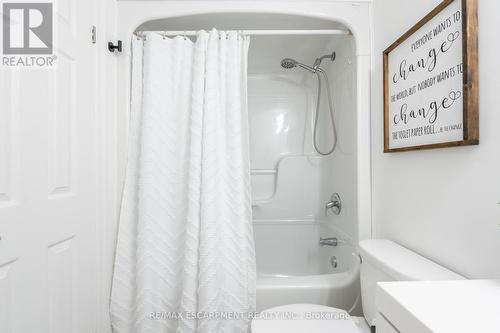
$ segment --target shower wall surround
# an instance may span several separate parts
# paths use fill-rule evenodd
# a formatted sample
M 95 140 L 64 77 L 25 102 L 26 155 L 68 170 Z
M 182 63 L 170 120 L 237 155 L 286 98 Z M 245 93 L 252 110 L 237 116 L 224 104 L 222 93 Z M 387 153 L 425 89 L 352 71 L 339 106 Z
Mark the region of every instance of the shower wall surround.
M 356 206 L 356 144 L 355 128 L 356 66 L 353 60 L 355 51 L 352 37 L 307 36 L 293 37 L 253 37 L 250 53 L 249 82 L 249 108 L 251 143 L 252 185 L 254 200 L 254 220 L 320 220 L 342 230 L 353 240 L 357 239 Z M 277 66 L 263 68 L 259 60 L 265 56 L 275 59 L 286 56 L 292 56 L 306 63 L 312 63 L 318 54 L 325 54 L 336 51 L 337 57 L 334 62 L 326 61 L 321 65 L 330 78 L 338 140 L 337 148 L 331 155 L 321 156 L 315 152 L 312 142 L 314 117 L 316 105 L 317 83 L 316 76 L 301 70 L 285 70 Z M 333 141 L 332 128 L 329 118 L 326 93 L 323 86 L 322 97 L 320 102 L 318 139 L 320 148 L 329 147 Z M 325 214 L 325 204 L 333 192 L 339 192 L 345 205 L 341 215 Z

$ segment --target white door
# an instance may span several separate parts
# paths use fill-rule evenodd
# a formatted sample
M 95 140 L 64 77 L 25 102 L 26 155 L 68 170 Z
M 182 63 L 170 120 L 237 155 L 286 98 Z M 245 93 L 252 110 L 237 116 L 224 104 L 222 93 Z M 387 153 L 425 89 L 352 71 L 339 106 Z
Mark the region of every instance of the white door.
M 96 283 L 98 278 L 96 260 L 96 229 L 97 155 L 95 99 L 96 79 L 95 62 L 98 45 L 91 44 L 90 33 L 94 15 L 94 1 L 72 0 L 55 1 L 54 25 L 57 68 L 53 70 L 13 69 L 0 69 L 0 333 L 39 333 L 95 332 L 97 304 Z

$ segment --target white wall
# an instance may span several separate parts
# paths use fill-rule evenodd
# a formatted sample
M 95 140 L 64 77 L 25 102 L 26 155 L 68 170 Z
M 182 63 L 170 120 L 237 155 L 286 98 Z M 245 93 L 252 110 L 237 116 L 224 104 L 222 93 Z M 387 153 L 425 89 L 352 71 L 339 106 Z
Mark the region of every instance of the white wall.
M 497 63 L 500 46 L 498 42 L 498 13 L 500 9 L 500 2 L 492 0 L 479 0 L 480 132 L 480 146 L 464 147 L 391 154 L 383 154 L 382 51 L 441 1 L 432 0 L 405 1 L 403 6 L 401 0 L 374 0 L 374 47 L 372 89 L 372 132 L 373 220 L 377 237 L 391 239 L 420 253 L 453 270 L 470 278 L 485 278 L 500 277 L 500 184 L 500 110 L 498 100 L 500 84 L 500 68 Z

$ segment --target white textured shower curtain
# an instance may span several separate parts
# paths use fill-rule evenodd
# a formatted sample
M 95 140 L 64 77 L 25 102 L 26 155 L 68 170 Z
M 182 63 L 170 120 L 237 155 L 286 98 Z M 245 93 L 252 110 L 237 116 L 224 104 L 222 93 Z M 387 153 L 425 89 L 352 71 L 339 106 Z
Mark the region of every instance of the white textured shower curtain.
M 248 316 L 255 308 L 255 254 L 252 228 L 246 90 L 246 71 L 249 39 L 235 32 L 212 32 L 199 32 L 195 42 L 182 37 L 164 38 L 155 32 L 147 33 L 145 42 L 133 39 L 133 57 L 131 114 L 128 163 L 120 218 L 111 301 L 111 316 L 114 331 L 122 333 L 141 332 L 225 332 L 229 333 L 248 332 L 249 322 Z

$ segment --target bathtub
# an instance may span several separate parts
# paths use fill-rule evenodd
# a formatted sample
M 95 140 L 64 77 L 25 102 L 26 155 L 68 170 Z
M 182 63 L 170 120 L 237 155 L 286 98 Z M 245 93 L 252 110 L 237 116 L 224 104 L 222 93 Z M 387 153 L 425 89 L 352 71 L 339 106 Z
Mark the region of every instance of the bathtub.
M 254 228 L 256 247 L 257 271 L 258 275 L 257 284 L 257 312 L 276 306 L 294 303 L 306 303 L 330 306 L 343 309 L 349 311 L 351 315 L 358 316 L 362 314 L 361 310 L 359 276 L 359 257 L 355 251 L 349 238 L 340 234 L 324 223 L 312 220 L 288 221 L 262 221 L 254 221 Z M 320 237 L 337 237 L 340 241 L 338 247 L 319 247 L 318 242 Z M 332 265 L 332 257 L 336 258 L 337 266 Z

